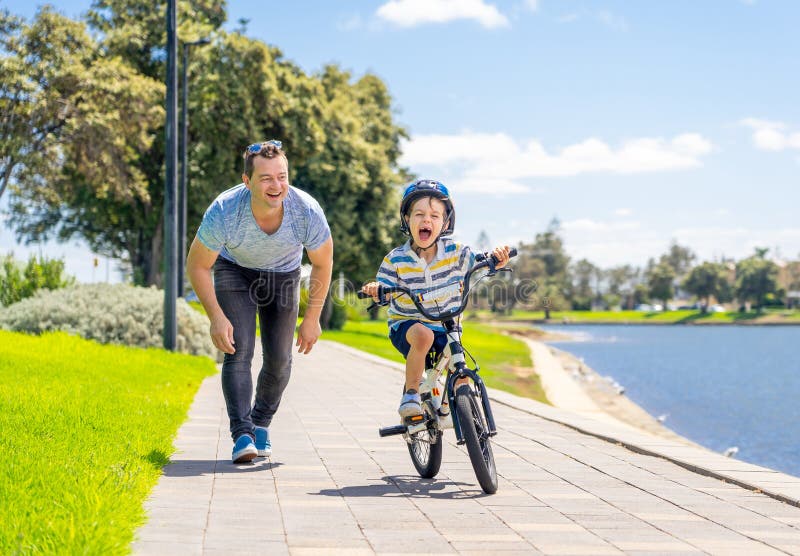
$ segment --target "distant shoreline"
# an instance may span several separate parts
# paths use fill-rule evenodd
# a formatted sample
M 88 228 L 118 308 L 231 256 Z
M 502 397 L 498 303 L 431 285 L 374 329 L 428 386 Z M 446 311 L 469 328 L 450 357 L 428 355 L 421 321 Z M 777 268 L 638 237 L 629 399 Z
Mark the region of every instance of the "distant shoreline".
M 564 320 L 560 321 L 540 319 L 541 320 L 524 320 L 516 320 L 498 321 L 502 324 L 509 323 L 521 323 L 533 325 L 577 325 L 581 326 L 592 325 L 633 325 L 656 326 L 800 326 L 800 321 L 753 322 L 721 321 L 683 322 L 647 321 L 607 321 L 587 320 L 583 321 L 577 320 Z

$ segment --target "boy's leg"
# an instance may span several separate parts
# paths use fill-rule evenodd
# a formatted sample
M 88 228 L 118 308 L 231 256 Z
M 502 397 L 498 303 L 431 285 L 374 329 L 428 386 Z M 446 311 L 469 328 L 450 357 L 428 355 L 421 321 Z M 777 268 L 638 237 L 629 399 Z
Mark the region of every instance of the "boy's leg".
M 416 323 L 409 327 L 406 333 L 406 339 L 410 347 L 406 359 L 406 367 L 405 390 L 418 390 L 425 368 L 426 358 L 434 342 L 434 332 L 429 328 L 419 323 Z
M 419 323 L 415 323 L 407 328 L 405 336 L 405 343 L 402 347 L 408 347 L 406 355 L 406 377 L 404 392 L 398 412 L 404 418 L 422 414 L 421 398 L 418 389 L 424 372 L 426 359 L 434 340 L 434 334 L 430 329 Z

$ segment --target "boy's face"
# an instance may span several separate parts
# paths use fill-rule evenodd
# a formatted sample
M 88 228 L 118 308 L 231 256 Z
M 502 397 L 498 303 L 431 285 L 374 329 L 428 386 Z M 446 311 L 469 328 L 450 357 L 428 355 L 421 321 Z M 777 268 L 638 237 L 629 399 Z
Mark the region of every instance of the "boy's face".
M 438 199 L 431 197 L 423 197 L 414 202 L 406 218 L 411 235 L 415 245 L 421 248 L 426 248 L 432 245 L 441 232 L 443 227 L 446 213 L 446 207 L 444 203 Z

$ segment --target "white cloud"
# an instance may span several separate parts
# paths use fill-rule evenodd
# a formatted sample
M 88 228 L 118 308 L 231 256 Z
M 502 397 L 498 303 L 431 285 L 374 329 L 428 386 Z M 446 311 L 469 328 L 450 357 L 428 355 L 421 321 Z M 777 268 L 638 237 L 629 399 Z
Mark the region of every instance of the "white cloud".
M 631 209 L 627 208 L 619 208 L 614 211 L 615 216 L 626 217 L 626 216 L 630 216 L 632 213 Z
M 741 120 L 740 124 L 753 129 L 752 139 L 755 146 L 761 150 L 776 151 L 782 151 L 788 149 L 793 149 L 800 150 L 800 132 L 795 132 L 786 130 L 789 126 L 783 122 L 779 122 L 750 117 Z
M 486 183 L 494 183 L 498 192 L 515 193 L 529 190 L 522 180 L 545 177 L 562 177 L 590 173 L 628 174 L 680 170 L 701 166 L 700 158 L 712 152 L 713 144 L 699 134 L 691 133 L 679 135 L 670 140 L 659 138 L 637 138 L 625 142 L 615 148 L 597 138 L 590 138 L 549 153 L 538 139 L 518 142 L 505 133 L 479 133 L 467 131 L 457 135 L 430 134 L 416 136 L 402 144 L 402 164 L 409 167 L 428 166 L 435 170 L 437 175 L 447 174 L 468 185 L 470 190 L 486 190 Z
M 524 5 L 525 3 L 525 6 L 529 11 L 534 12 L 538 11 L 539 7 L 539 1 L 537 0 L 525 0 Z
M 597 12 L 597 19 L 604 25 L 612 29 L 623 31 L 628 31 L 628 26 L 627 21 L 622 17 L 605 10 Z
M 482 0 L 390 0 L 379 7 L 376 14 L 380 18 L 402 27 L 412 27 L 424 24 L 437 23 L 445 23 L 460 19 L 475 20 L 484 27 L 490 28 L 506 27 L 510 25 L 508 20 L 493 4 L 487 4 Z
M 568 13 L 558 17 L 557 20 L 560 23 L 571 23 L 577 20 L 581 17 L 581 14 L 573 12 L 574 13 Z
M 594 20 L 611 29 L 619 31 L 626 31 L 630 28 L 626 19 L 607 10 L 592 11 L 588 10 L 581 10 L 579 11 L 566 13 L 556 18 L 557 22 L 566 24 L 573 23 L 581 19 L 585 19 Z
M 560 227 L 567 232 L 589 232 L 593 233 L 602 232 L 620 232 L 636 230 L 641 228 L 640 222 L 634 221 L 612 222 L 607 222 L 584 218 L 563 222 Z
M 355 14 L 337 22 L 337 29 L 345 32 L 357 30 L 363 27 L 364 23 L 362 20 L 360 15 Z
M 755 229 L 742 226 L 732 227 L 711 226 L 707 227 L 681 228 L 673 231 L 673 236 L 679 243 L 691 246 L 701 259 L 708 259 L 718 258 L 723 255 L 739 259 L 752 255 L 756 247 L 765 247 L 770 248 L 770 254 L 774 256 L 776 247 L 783 254 L 792 258 L 797 257 L 800 243 L 800 228 Z
M 658 256 L 668 250 L 671 239 L 675 239 L 679 244 L 689 246 L 697 255 L 700 260 L 718 260 L 723 256 L 739 260 L 753 254 L 756 247 L 769 247 L 771 256 L 779 252 L 785 257 L 792 259 L 798 256 L 800 241 L 800 228 L 784 228 L 762 229 L 739 226 L 726 227 L 722 226 L 690 227 L 675 229 L 668 233 L 653 229 L 637 221 L 596 220 L 588 218 L 580 218 L 562 223 L 562 233 L 567 250 L 574 260 L 585 258 L 604 268 L 622 264 L 644 265 L 649 258 Z

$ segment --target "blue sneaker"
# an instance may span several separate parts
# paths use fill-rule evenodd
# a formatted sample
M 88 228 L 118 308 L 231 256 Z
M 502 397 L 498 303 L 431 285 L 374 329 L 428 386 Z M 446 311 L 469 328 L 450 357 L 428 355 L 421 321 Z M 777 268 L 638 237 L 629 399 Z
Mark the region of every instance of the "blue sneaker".
M 232 455 L 232 463 L 244 463 L 252 461 L 258 454 L 258 452 L 253 442 L 252 438 L 248 435 L 244 434 L 237 439 L 234 445 Z
M 255 446 L 258 452 L 258 457 L 267 457 L 271 455 L 271 446 L 268 428 L 257 426 L 255 426 Z

